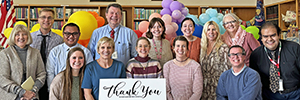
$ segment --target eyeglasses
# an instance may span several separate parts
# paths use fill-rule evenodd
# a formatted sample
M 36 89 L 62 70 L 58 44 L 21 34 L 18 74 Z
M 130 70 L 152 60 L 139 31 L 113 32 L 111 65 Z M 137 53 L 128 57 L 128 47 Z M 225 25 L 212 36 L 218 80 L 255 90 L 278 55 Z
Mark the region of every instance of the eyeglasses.
M 53 20 L 55 18 L 51 17 L 41 16 L 42 17 L 38 17 L 43 20 L 48 19 L 49 20 Z
M 232 21 L 231 21 L 223 23 L 223 25 L 226 25 L 230 23 L 232 24 L 238 21 L 234 20 Z
M 240 56 L 245 55 L 245 53 L 232 53 L 227 55 L 230 57 L 236 57 L 234 56 L 242 57 Z
M 74 33 L 66 32 L 62 32 L 67 36 L 65 37 L 70 37 L 72 34 L 73 37 L 79 35 L 79 32 L 72 32 Z

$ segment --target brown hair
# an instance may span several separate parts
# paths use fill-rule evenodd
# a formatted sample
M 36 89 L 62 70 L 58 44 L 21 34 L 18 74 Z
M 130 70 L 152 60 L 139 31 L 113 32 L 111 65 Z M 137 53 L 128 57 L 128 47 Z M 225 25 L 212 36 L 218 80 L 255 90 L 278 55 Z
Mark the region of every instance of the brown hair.
M 63 90 L 62 88 L 63 94 L 62 93 L 63 97 L 63 100 L 71 100 L 72 86 L 73 77 L 72 72 L 72 67 L 70 65 L 70 58 L 73 53 L 77 51 L 80 51 L 84 56 L 84 63 L 82 67 L 80 69 L 79 73 L 79 77 L 80 81 L 79 86 L 80 87 L 81 87 L 82 82 L 84 73 L 84 71 L 86 64 L 86 58 L 83 50 L 79 47 L 74 47 L 76 48 L 71 49 L 68 54 L 68 56 L 66 62 L 66 69 L 62 72 L 64 73 L 63 82 Z M 80 88 L 79 88 L 79 98 L 80 100 L 84 100 L 83 97 L 83 90 Z
M 55 16 L 55 11 L 53 9 L 49 8 L 45 8 L 41 9 L 38 13 L 40 18 L 40 14 L 43 12 L 52 12 L 54 18 Z
M 136 48 L 138 46 L 138 42 L 141 40 L 146 40 L 148 42 L 149 46 L 151 45 L 150 41 L 145 37 L 141 37 L 137 39 L 136 44 Z
M 153 35 L 151 31 L 151 27 L 152 29 L 153 27 L 154 26 L 156 22 L 160 24 L 158 25 L 161 25 L 163 27 L 163 31 L 161 37 L 163 39 L 165 39 L 165 34 L 166 36 L 165 32 L 166 28 L 165 29 L 165 24 L 162 19 L 154 17 L 150 22 L 149 25 L 148 30 L 146 34 L 147 38 L 148 38 L 152 39 L 153 37 Z

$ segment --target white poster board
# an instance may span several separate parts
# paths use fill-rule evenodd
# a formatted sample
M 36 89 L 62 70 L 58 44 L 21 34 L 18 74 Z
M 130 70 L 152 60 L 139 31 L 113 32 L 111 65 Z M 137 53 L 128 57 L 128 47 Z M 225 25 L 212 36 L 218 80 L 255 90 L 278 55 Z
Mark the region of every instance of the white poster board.
M 166 83 L 165 79 L 100 79 L 99 96 L 99 100 L 166 100 Z

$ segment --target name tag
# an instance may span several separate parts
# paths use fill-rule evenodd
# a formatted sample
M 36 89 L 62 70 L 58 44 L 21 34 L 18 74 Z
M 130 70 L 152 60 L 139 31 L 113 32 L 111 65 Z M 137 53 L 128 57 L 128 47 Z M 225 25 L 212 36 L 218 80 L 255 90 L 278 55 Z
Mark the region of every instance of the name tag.
M 278 91 L 284 91 L 283 86 L 283 80 L 281 79 L 279 79 L 279 87 Z
M 117 59 L 118 57 L 117 51 L 114 51 L 113 55 L 112 53 L 112 59 Z

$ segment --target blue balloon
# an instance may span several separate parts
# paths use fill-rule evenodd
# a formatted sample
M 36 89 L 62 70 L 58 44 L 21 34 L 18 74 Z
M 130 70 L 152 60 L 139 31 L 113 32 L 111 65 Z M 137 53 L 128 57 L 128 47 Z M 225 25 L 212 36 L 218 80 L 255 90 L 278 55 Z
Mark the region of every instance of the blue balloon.
M 224 16 L 222 13 L 218 13 L 217 18 L 220 20 L 218 21 L 222 21 Z
M 200 22 L 203 23 L 207 23 L 205 22 L 209 21 L 210 17 L 208 14 L 204 13 L 200 15 L 199 18 Z
M 206 10 L 206 13 L 211 17 L 217 17 L 218 13 L 216 9 L 215 9 L 210 8 Z
M 217 17 L 213 17 L 208 21 L 213 21 L 217 23 L 219 23 L 219 19 Z
M 223 23 L 221 22 L 217 25 L 219 25 L 219 28 L 220 34 L 224 34 L 226 30 L 225 29 L 223 26 Z
M 198 37 L 201 38 L 203 29 L 203 26 L 201 25 L 197 25 L 196 23 L 195 28 L 195 30 L 193 34 L 193 35 Z M 179 24 L 178 27 L 179 27 L 177 31 L 176 32 L 177 36 L 182 36 L 183 34 L 183 33 L 180 28 L 181 26 L 181 24 Z
M 185 17 L 187 17 L 193 19 L 193 21 L 197 24 L 201 23 L 200 22 L 196 16 L 194 15 L 189 15 Z

